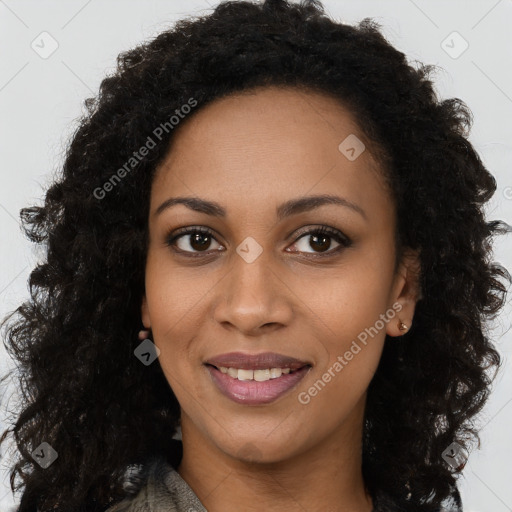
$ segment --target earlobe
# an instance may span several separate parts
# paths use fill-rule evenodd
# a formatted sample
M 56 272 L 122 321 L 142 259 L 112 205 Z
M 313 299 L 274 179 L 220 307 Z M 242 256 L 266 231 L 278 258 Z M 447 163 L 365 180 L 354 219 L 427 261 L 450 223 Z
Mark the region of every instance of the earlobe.
M 392 304 L 394 304 L 396 310 L 396 304 L 400 304 L 398 319 L 388 323 L 386 330 L 387 334 L 394 337 L 403 335 L 410 330 L 413 320 L 416 303 L 422 298 L 421 285 L 421 263 L 419 251 L 414 251 L 409 248 L 404 254 L 396 275 L 392 297 Z

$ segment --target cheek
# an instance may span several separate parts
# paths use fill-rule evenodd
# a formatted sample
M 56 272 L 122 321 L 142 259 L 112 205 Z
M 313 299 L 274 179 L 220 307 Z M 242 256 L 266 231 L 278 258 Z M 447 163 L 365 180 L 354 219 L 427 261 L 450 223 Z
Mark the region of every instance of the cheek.
M 325 345 L 329 347 L 329 352 L 337 354 L 345 350 L 352 340 L 369 329 L 375 334 L 375 329 L 385 331 L 380 317 L 386 313 L 392 278 L 392 266 L 369 255 L 355 252 L 352 257 L 322 276 L 310 273 L 309 277 L 302 276 L 296 281 L 294 290 L 300 290 L 302 301 L 305 306 L 304 310 L 320 330 L 319 334 L 325 338 Z
M 187 391 L 179 389 L 186 383 L 184 389 L 189 390 L 194 387 L 194 381 L 193 372 L 197 372 L 197 366 L 201 354 L 197 353 L 197 345 L 194 340 L 202 322 L 207 318 L 204 309 L 211 286 L 207 284 L 200 271 L 194 269 L 189 272 L 177 271 L 176 267 L 171 266 L 168 259 L 164 257 L 148 258 L 148 263 L 146 271 L 146 295 L 150 316 L 153 341 L 160 351 L 159 362 L 168 381 L 179 400 L 187 398 Z
M 151 319 L 153 334 L 159 333 L 161 338 L 173 337 L 174 332 L 186 331 L 202 309 L 215 282 L 207 271 L 207 266 L 185 268 L 177 266 L 165 248 L 160 250 L 156 249 L 149 252 L 146 270 L 146 293 Z
M 378 365 L 386 336 L 386 326 L 395 316 L 395 311 L 389 309 L 388 299 L 392 277 L 393 266 L 391 256 L 378 258 L 379 251 L 368 251 L 355 254 L 323 280 L 316 278 L 310 282 L 302 281 L 306 286 L 303 291 L 311 322 L 318 326 L 317 339 L 322 344 L 324 353 L 319 361 L 320 389 L 324 383 L 329 390 L 323 397 L 335 400 L 352 393 L 355 399 L 362 394 L 368 385 Z

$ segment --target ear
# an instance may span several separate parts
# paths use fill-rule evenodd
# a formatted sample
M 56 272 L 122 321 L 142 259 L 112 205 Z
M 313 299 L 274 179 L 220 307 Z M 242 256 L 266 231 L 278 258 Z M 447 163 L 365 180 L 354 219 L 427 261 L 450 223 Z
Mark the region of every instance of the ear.
M 412 325 L 416 304 L 422 297 L 420 280 L 421 274 L 421 263 L 419 250 L 406 249 L 403 256 L 396 273 L 394 280 L 391 294 L 389 307 L 398 313 L 392 320 L 387 323 L 386 333 L 391 336 L 400 336 L 408 332 Z M 399 330 L 399 322 L 403 322 L 408 328 L 405 330 Z
M 145 293 L 142 298 L 141 307 L 141 316 L 142 322 L 144 326 L 146 329 L 150 329 L 151 325 L 149 311 L 147 301 Z

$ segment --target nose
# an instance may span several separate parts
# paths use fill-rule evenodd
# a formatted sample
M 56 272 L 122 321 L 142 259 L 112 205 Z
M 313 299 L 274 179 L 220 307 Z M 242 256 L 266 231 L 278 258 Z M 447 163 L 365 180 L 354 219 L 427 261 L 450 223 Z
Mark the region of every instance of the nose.
M 214 319 L 225 328 L 238 330 L 248 336 L 258 336 L 267 331 L 284 327 L 290 323 L 293 315 L 293 295 L 277 268 L 273 268 L 269 257 L 265 256 L 265 250 L 256 260 L 249 263 L 237 254 L 233 255 L 233 263 L 228 273 L 223 279 L 223 284 L 217 288 L 217 297 L 214 314 Z

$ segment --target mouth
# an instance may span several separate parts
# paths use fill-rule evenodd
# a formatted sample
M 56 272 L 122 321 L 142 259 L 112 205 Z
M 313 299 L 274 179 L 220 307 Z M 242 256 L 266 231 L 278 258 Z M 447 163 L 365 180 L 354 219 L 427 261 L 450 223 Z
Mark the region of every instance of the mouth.
M 249 369 L 235 368 L 231 367 L 217 366 L 206 363 L 205 364 L 234 379 L 241 381 L 252 381 L 263 382 L 278 378 L 279 378 L 283 375 L 288 375 L 299 371 L 306 366 L 311 368 L 311 365 L 305 364 L 304 366 L 297 368 L 292 368 L 288 367 L 282 368 L 277 367 L 271 368 Z
M 249 354 L 241 352 L 230 352 L 232 353 L 221 354 L 208 359 L 203 363 L 213 365 L 218 369 L 225 368 L 234 368 L 240 370 L 260 370 L 277 368 L 295 370 L 299 369 L 311 363 L 307 361 L 300 360 L 296 358 L 273 352 L 266 352 L 255 354 Z
M 212 381 L 220 393 L 237 403 L 247 405 L 261 405 L 271 403 L 289 392 L 299 384 L 312 367 L 311 363 L 273 353 L 250 355 L 238 353 L 232 353 L 210 359 L 203 363 L 209 373 Z

